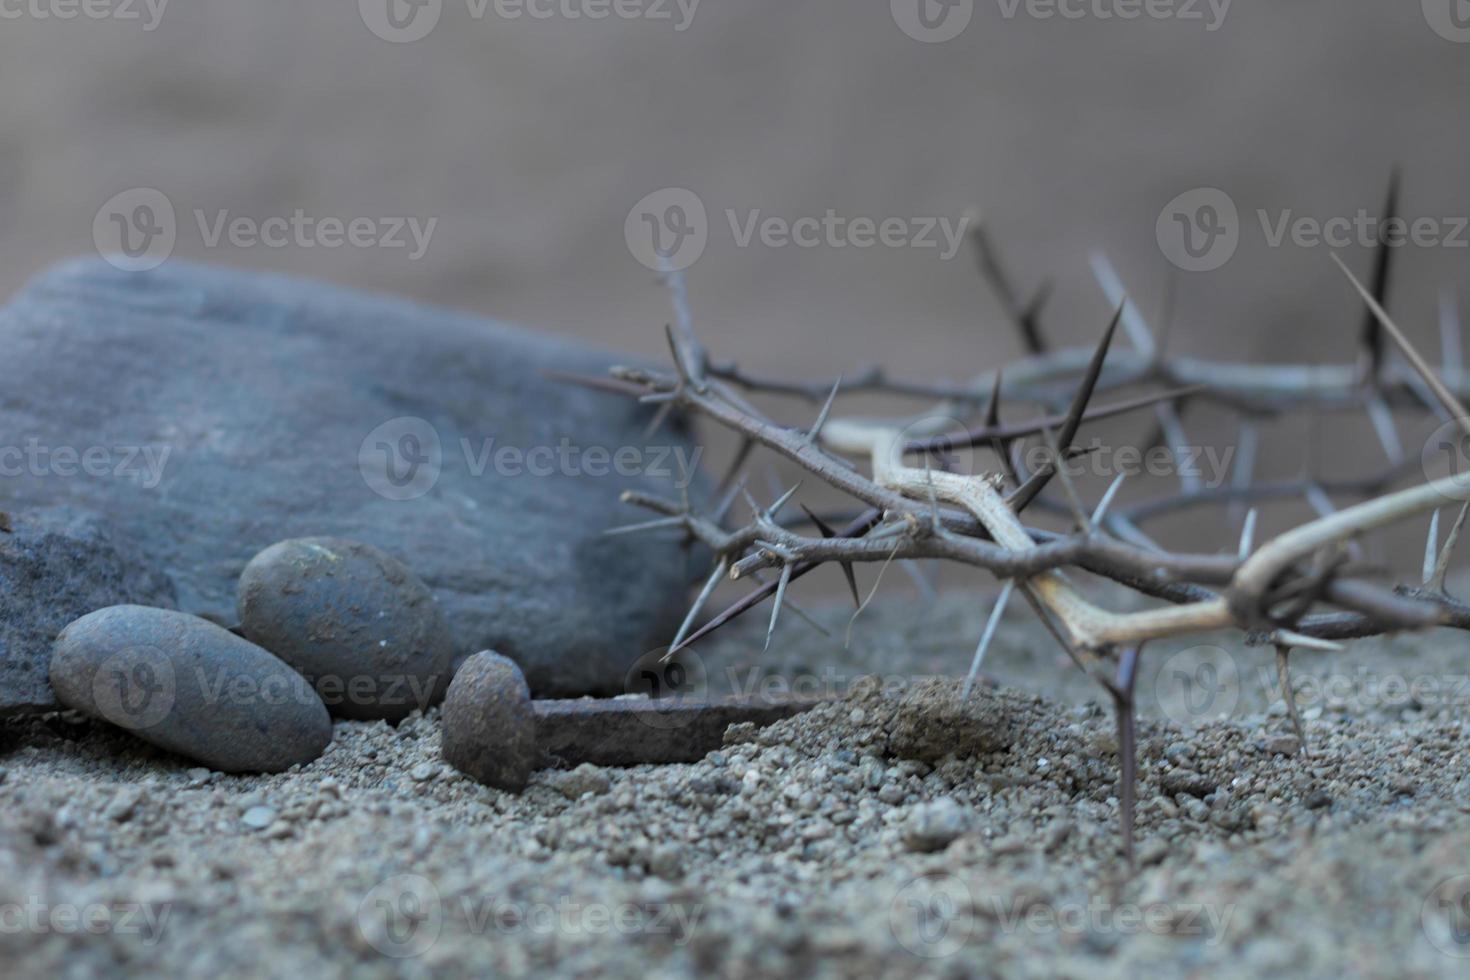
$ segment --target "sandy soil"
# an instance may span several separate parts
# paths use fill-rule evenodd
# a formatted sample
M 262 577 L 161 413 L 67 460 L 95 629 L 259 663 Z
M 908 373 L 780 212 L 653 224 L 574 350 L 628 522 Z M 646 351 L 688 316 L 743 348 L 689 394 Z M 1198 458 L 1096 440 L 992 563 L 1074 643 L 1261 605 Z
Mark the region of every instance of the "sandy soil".
M 701 657 L 710 690 L 820 686 L 841 700 L 761 732 L 730 729 L 725 749 L 692 766 L 543 772 L 519 798 L 477 786 L 440 764 L 437 710 L 399 725 L 341 723 L 327 755 L 301 770 L 270 777 L 217 776 L 66 714 L 8 723 L 0 733 L 0 955 L 20 975 L 144 974 L 299 976 L 708 975 L 1001 976 L 1445 976 L 1465 972 L 1470 954 L 1462 912 L 1470 889 L 1470 786 L 1464 639 L 1437 635 L 1301 659 L 1296 672 L 1311 745 L 1302 753 L 1290 733 L 1264 652 L 1225 645 L 1155 650 L 1143 677 L 1138 872 L 1129 876 L 1118 854 L 1116 748 L 1112 715 L 1021 615 L 1005 622 L 985 685 L 962 704 L 956 683 L 930 675 L 961 673 L 984 609 L 959 596 L 931 605 L 899 601 L 870 609 L 849 651 L 795 623 L 782 627 L 774 655 L 758 656 L 759 624 L 745 624 Z M 847 610 L 818 610 L 840 638 Z

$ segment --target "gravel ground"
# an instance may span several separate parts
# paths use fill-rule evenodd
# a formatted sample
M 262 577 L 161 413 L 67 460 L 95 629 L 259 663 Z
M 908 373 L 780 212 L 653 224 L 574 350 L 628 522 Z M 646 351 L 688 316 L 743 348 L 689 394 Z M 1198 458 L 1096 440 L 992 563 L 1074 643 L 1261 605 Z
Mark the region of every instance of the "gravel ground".
M 1141 683 L 1139 870 L 1129 877 L 1118 852 L 1114 721 L 1094 689 L 1019 612 L 1004 623 L 985 684 L 963 703 L 956 682 L 986 609 L 969 597 L 875 605 L 849 652 L 840 643 L 846 610 L 818 609 L 839 640 L 783 625 L 773 656 L 758 656 L 760 624 L 743 624 L 701 658 L 708 688 L 819 684 L 840 699 L 764 731 L 729 730 L 726 748 L 693 765 L 541 772 L 521 797 L 482 788 L 441 764 L 438 710 L 400 723 L 338 722 L 332 747 L 314 764 L 265 778 L 214 775 L 67 713 L 9 722 L 0 729 L 0 957 L 10 975 L 495 976 L 528 974 L 650 976 L 745 975 L 1135 977 L 1143 970 L 1166 976 L 1441 976 L 1470 973 L 1470 781 L 1470 684 L 1453 671 L 1467 641 L 1444 633 L 1301 659 L 1295 669 L 1310 742 L 1304 751 L 1291 734 L 1265 652 L 1226 645 L 1153 649 Z

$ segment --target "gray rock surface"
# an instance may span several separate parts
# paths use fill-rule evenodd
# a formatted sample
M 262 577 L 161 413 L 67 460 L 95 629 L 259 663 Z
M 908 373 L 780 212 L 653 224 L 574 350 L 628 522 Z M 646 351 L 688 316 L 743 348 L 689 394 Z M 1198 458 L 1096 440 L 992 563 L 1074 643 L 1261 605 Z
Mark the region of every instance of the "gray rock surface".
M 676 495 L 680 464 L 693 454 L 685 432 L 669 426 L 645 440 L 649 410 L 623 398 L 559 384 L 542 376 L 545 369 L 601 374 L 611 359 L 603 354 L 477 318 L 311 283 L 171 262 L 152 272 L 128 274 L 95 259 L 64 264 L 41 276 L 0 314 L 0 432 L 3 445 L 34 445 L 45 459 L 3 480 L 11 507 L 42 504 L 64 497 L 102 513 L 156 556 L 177 587 L 180 609 L 216 618 L 232 616 L 236 579 L 252 555 L 282 538 L 328 535 L 364 541 L 398 558 L 435 592 L 462 656 L 490 646 L 518 659 L 537 693 L 620 692 L 626 667 L 670 637 L 686 604 L 690 570 L 677 535 L 604 538 L 605 528 L 638 519 L 618 498 L 626 488 Z M 61 447 L 93 452 L 91 468 L 63 467 L 55 453 Z M 606 457 L 624 448 L 639 460 L 620 468 Z
M 332 714 L 343 718 L 400 720 L 441 700 L 452 676 L 454 646 L 446 623 L 429 590 L 399 562 L 372 546 L 334 538 L 303 538 L 276 543 L 252 559 L 239 580 L 237 600 L 240 628 L 246 638 L 276 655 L 310 680 Z
M 126 605 L 95 611 L 66 626 L 57 639 L 50 666 L 51 682 L 61 703 L 124 729 L 153 744 L 224 772 L 279 772 L 318 758 L 332 739 L 332 725 L 325 706 L 303 677 L 265 650 L 206 620 L 185 613 Z
M 172 608 L 176 597 L 169 579 L 145 561 L 135 542 L 126 541 L 98 515 L 75 508 L 59 506 L 5 514 L 0 524 L 0 714 L 57 708 L 57 703 L 47 675 L 53 642 L 63 627 L 76 618 L 103 607 L 127 603 Z

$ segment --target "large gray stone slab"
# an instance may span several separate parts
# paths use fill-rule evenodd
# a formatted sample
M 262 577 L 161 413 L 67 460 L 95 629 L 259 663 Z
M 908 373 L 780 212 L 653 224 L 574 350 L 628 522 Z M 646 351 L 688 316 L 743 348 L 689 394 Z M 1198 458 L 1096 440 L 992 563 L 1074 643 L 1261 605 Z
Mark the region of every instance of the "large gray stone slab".
M 0 521 L 0 716 L 19 712 L 53 710 L 59 707 L 47 675 L 55 637 L 72 621 L 102 607 L 130 603 L 171 609 L 176 601 L 173 586 L 161 572 L 146 561 L 136 543 L 128 541 L 98 515 L 71 507 L 64 506 L 6 513 Z
M 683 460 L 698 459 L 679 421 L 645 439 L 649 410 L 627 399 L 552 382 L 542 375 L 548 369 L 601 374 L 616 357 L 483 319 L 308 282 L 173 262 L 147 273 L 124 273 L 97 259 L 66 263 L 39 277 L 0 314 L 0 507 L 81 504 L 107 518 L 173 581 L 181 609 L 230 622 L 237 576 L 253 554 L 284 538 L 327 535 L 361 540 L 397 558 L 428 584 L 451 626 L 460 657 L 491 647 L 519 660 L 538 695 L 620 691 L 625 671 L 643 654 L 668 640 L 685 606 L 692 565 L 678 535 L 604 537 L 605 528 L 639 518 L 617 499 L 626 488 L 676 495 Z

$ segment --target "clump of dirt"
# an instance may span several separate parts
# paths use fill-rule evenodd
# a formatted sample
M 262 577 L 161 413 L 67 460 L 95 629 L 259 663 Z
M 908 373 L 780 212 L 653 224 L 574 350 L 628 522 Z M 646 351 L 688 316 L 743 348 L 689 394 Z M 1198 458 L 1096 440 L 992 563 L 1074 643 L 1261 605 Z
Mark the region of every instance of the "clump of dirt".
M 1238 679 L 1231 714 L 1182 717 L 1155 675 L 1182 651 L 1159 650 L 1144 680 L 1152 714 L 1139 723 L 1138 869 L 1130 873 L 1119 853 L 1116 724 L 1091 687 L 1064 701 L 1041 692 L 1067 689 L 1049 637 L 1019 619 L 1007 621 L 984 684 L 962 701 L 959 683 L 930 673 L 962 674 L 978 616 L 945 602 L 921 615 L 901 604 L 878 608 L 854 649 L 788 632 L 781 654 L 759 665 L 763 675 L 796 683 L 801 661 L 836 667 L 834 701 L 766 729 L 732 726 L 723 749 L 692 765 L 539 772 L 521 796 L 484 788 L 441 763 L 438 711 L 388 723 L 338 721 L 333 744 L 315 763 L 276 776 L 222 776 L 67 713 L 5 723 L 0 740 L 0 956 L 23 974 L 238 973 L 271 976 L 608 975 L 1111 976 L 1163 975 L 1446 976 L 1470 959 L 1461 899 L 1470 892 L 1470 716 L 1456 704 L 1315 705 L 1302 747 L 1278 707 Z M 1378 672 L 1420 676 L 1444 669 L 1446 637 L 1435 635 L 1346 654 Z M 749 679 L 752 634 L 739 630 L 702 653 L 712 686 Z M 1226 655 L 1252 667 L 1260 652 L 1225 646 Z

